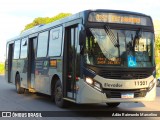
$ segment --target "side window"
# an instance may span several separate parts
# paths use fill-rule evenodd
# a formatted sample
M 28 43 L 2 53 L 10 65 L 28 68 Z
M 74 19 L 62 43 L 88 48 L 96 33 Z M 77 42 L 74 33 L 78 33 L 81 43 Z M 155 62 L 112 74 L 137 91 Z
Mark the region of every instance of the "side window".
M 40 33 L 38 37 L 38 44 L 37 53 L 37 57 L 46 57 L 47 53 L 48 39 L 48 31 L 42 33 Z
M 27 50 L 28 46 L 27 48 L 28 44 L 28 38 L 23 38 L 21 42 L 21 53 L 20 58 L 27 58 Z
M 60 56 L 61 52 L 61 48 L 62 38 L 62 27 L 57 27 L 59 28 L 52 29 L 50 32 L 49 47 L 49 56 Z
M 14 46 L 14 59 L 19 59 L 20 47 L 20 40 L 16 40 L 18 41 L 15 41 Z

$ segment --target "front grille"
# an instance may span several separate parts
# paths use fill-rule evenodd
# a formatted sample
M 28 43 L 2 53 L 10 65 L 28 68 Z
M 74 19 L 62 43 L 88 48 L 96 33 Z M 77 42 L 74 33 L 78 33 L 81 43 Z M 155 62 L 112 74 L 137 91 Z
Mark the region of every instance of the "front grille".
M 145 97 L 147 92 L 147 89 L 141 89 L 143 90 L 139 89 L 137 90 L 103 90 L 103 91 L 106 95 L 107 98 L 121 98 L 121 95 L 124 93 L 133 93 L 134 94 L 134 98 L 143 97 Z
M 146 71 L 123 71 L 117 70 L 119 71 L 115 70 L 109 70 L 111 71 L 107 70 L 101 70 L 99 73 L 100 76 L 105 78 L 114 79 L 143 79 L 148 77 L 152 74 L 150 72 Z

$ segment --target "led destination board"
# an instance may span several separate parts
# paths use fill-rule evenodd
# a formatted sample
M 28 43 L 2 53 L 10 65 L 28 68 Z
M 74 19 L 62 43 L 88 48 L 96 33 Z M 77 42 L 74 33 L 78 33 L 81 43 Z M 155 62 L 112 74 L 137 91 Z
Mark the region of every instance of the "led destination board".
M 140 25 L 151 26 L 152 24 L 152 23 L 149 17 L 147 17 L 136 15 L 125 14 L 113 13 L 96 12 L 95 12 L 91 12 L 89 15 L 88 21 L 91 22 L 105 22 L 114 23 L 127 24 Z

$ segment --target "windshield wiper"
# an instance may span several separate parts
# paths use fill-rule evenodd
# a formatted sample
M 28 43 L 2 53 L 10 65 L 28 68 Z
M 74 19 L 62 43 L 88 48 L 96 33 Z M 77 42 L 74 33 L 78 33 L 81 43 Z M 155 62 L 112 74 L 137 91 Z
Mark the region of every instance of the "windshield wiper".
M 140 29 L 136 31 L 136 34 L 134 38 L 132 34 L 131 33 L 132 45 L 132 49 L 134 49 L 136 44 L 136 40 L 140 40 L 140 39 L 142 36 L 142 29 L 140 27 Z
M 118 32 L 117 35 L 117 40 L 116 38 L 112 31 L 111 30 L 108 25 L 105 25 L 105 30 L 109 38 L 115 47 L 119 48 L 120 47 L 119 42 Z
M 136 34 L 134 39 L 137 39 L 135 38 L 140 39 L 142 35 L 142 29 L 140 27 L 140 29 L 136 31 Z
M 119 39 L 119 35 L 117 31 L 117 40 L 114 34 L 111 30 L 108 25 L 105 25 L 105 30 L 109 38 L 110 39 L 114 46 L 118 48 L 118 54 L 120 58 L 120 51 L 119 46 L 120 48 Z

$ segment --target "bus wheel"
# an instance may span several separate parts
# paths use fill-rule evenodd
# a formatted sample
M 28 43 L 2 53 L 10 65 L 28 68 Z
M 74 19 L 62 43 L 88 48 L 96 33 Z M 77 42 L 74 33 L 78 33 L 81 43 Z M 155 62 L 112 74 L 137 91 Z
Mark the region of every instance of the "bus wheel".
M 62 87 L 60 80 L 58 80 L 55 85 L 55 90 L 54 94 L 55 92 L 54 100 L 55 98 L 55 103 L 57 106 L 62 108 L 67 107 L 67 100 L 66 102 L 63 98 L 63 94 Z
M 121 103 L 105 103 L 110 107 L 116 107 Z
M 25 90 L 24 88 L 20 87 L 20 75 L 18 73 L 16 76 L 16 82 L 15 80 L 16 84 L 16 90 L 18 94 L 23 94 Z

